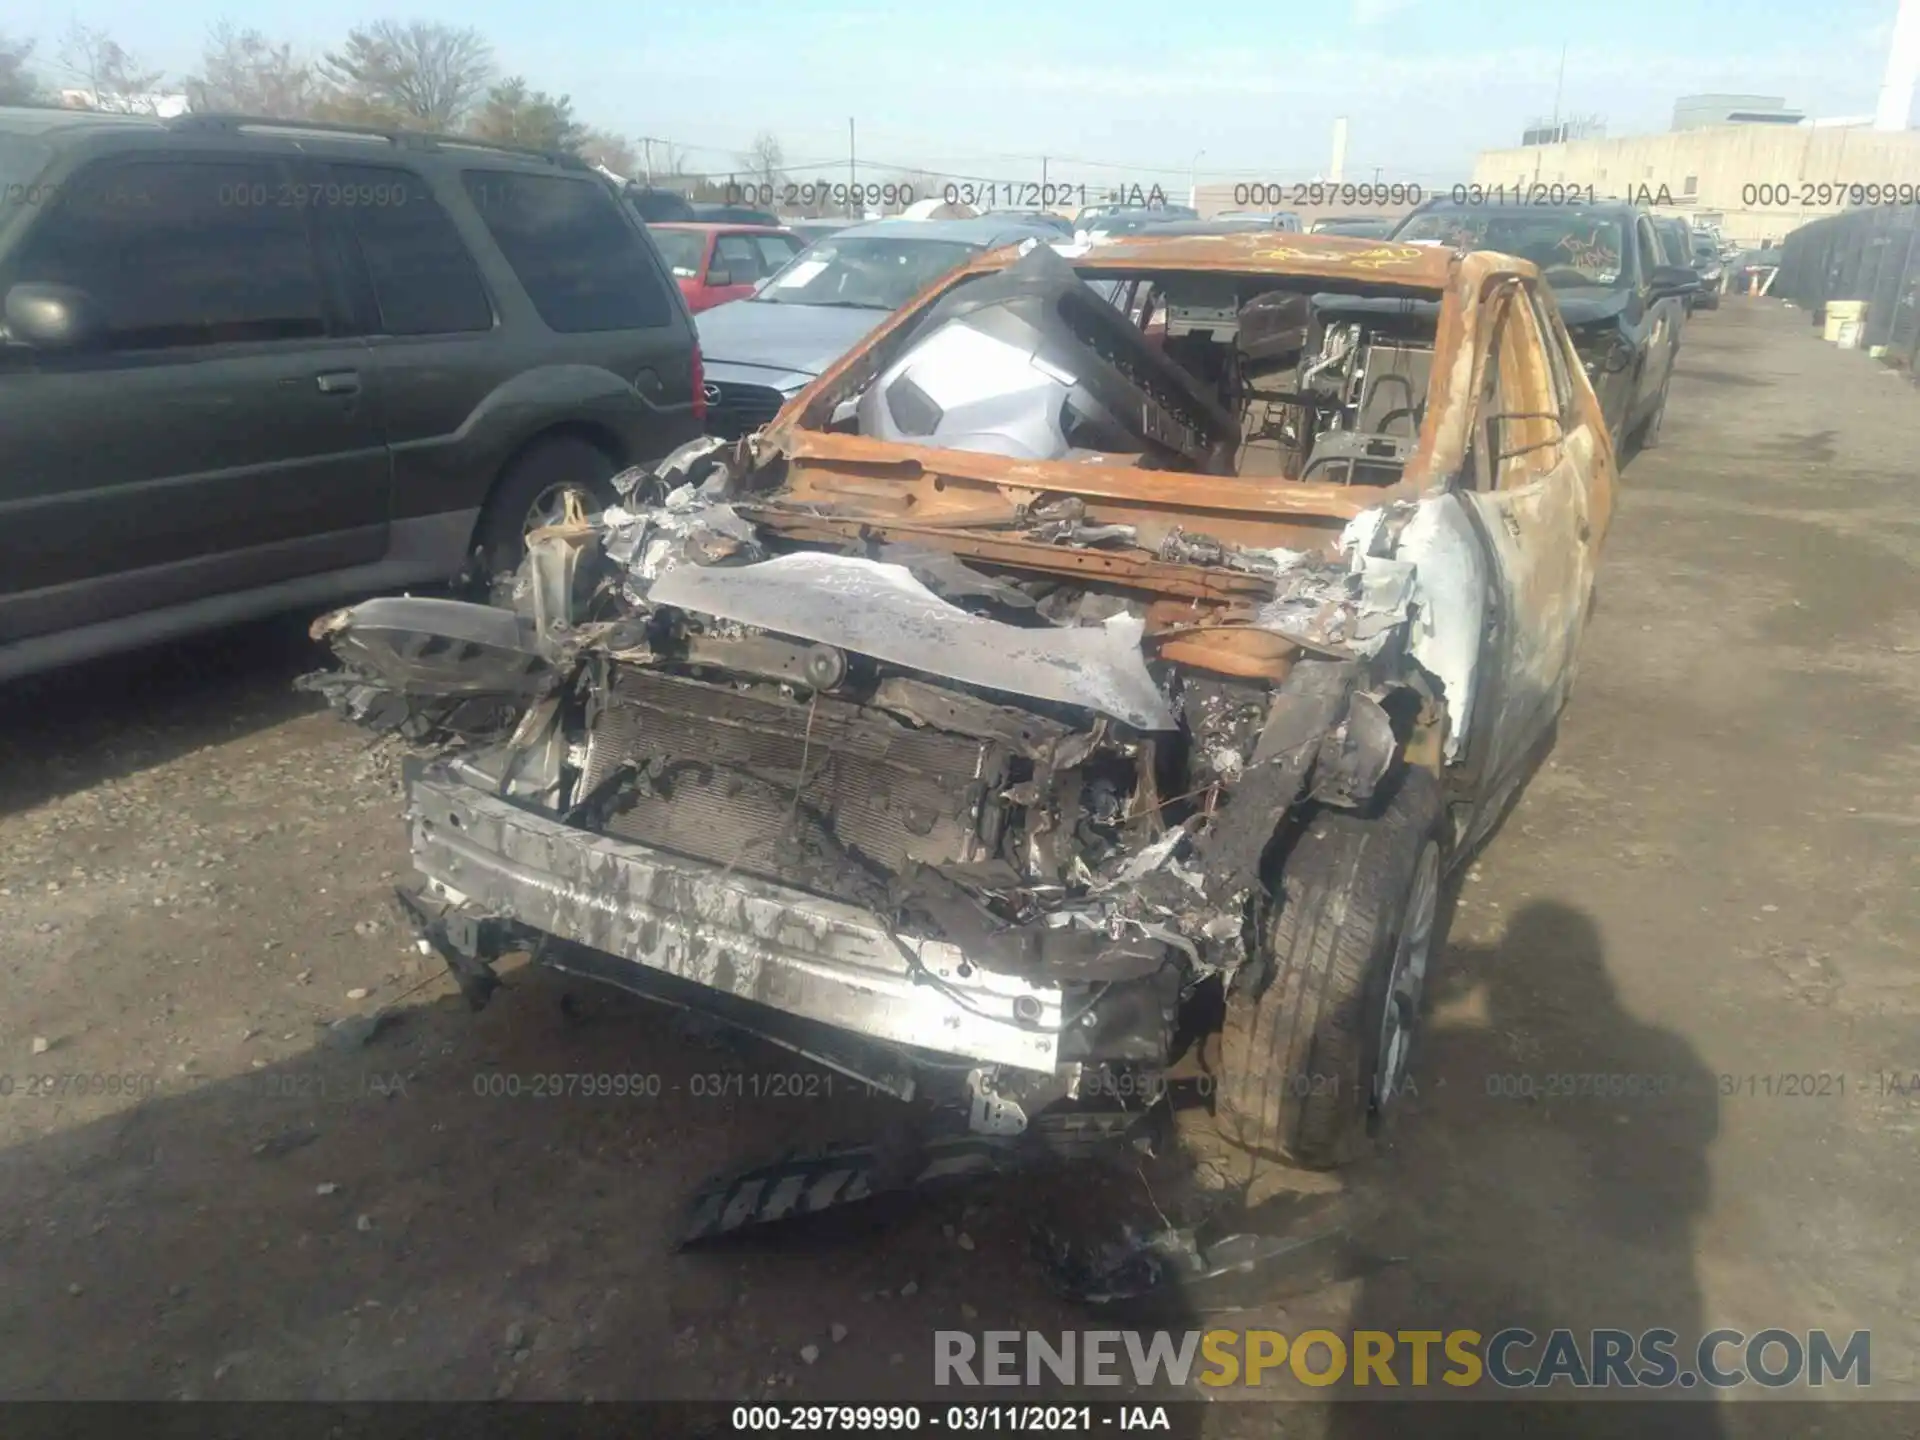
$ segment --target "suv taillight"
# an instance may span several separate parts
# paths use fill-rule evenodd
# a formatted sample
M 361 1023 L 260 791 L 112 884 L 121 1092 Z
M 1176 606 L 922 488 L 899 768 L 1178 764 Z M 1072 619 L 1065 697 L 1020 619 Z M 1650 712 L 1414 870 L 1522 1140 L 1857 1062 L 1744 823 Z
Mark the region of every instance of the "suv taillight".
M 690 371 L 692 394 L 693 413 L 696 420 L 704 426 L 707 415 L 707 403 L 705 389 L 703 361 L 700 349 L 697 342 L 692 351 Z

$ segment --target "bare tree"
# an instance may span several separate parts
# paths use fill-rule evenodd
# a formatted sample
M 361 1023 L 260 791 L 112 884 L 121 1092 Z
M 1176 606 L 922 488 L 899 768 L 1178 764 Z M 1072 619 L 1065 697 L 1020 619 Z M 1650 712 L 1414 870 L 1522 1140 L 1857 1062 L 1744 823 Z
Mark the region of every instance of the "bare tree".
M 471 124 L 471 132 L 481 138 L 551 151 L 574 150 L 587 131 L 572 118 L 570 97 L 555 97 L 530 89 L 523 77 L 513 76 L 493 86 Z
M 321 88 L 312 66 L 295 55 L 290 44 L 273 44 L 259 30 L 238 28 L 229 19 L 221 19 L 209 30 L 200 73 L 185 82 L 196 109 L 286 119 L 310 117 L 321 100 Z
M 597 164 L 624 177 L 637 178 L 642 174 L 642 165 L 632 144 L 622 136 L 600 129 L 585 129 L 574 148 L 579 155 L 591 164 Z
M 690 157 L 685 148 L 670 140 L 654 137 L 642 137 L 642 150 L 639 162 L 642 174 L 650 175 L 656 181 L 694 178 Z
M 771 185 L 778 181 L 784 166 L 784 150 L 779 140 L 770 131 L 761 131 L 754 139 L 749 149 L 739 156 L 742 166 L 755 181 Z
M 150 112 L 155 108 L 153 96 L 165 72 L 143 69 L 134 57 L 104 32 L 76 21 L 69 29 L 57 57 L 61 68 L 83 87 L 93 108 L 129 112 Z
M 389 129 L 422 128 L 418 119 L 403 112 L 393 105 L 323 84 L 311 113 L 313 118 L 334 122 L 375 126 Z
M 34 103 L 42 97 L 35 75 L 28 68 L 35 45 L 34 41 L 11 41 L 0 35 L 0 104 L 19 105 Z
M 335 89 L 326 106 L 330 113 L 361 118 L 396 117 L 405 122 L 440 130 L 457 129 L 486 90 L 495 72 L 491 47 L 475 30 L 422 21 L 404 23 L 384 20 L 351 30 L 341 50 L 327 54 L 319 69 L 323 78 Z

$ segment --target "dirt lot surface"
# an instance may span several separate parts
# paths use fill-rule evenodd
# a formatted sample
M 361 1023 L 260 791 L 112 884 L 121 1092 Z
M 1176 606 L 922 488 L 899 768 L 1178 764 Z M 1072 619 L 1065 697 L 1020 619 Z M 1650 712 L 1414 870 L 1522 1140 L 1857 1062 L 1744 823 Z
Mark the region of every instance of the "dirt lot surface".
M 1099 1215 L 1127 1175 L 1069 1175 L 985 1185 L 737 1249 L 676 1255 L 673 1226 L 702 1176 L 798 1142 L 870 1135 L 894 1107 L 863 1095 L 756 1096 L 746 1078 L 808 1069 L 751 1043 L 729 1043 L 640 1002 L 523 972 L 477 1016 L 409 942 L 387 897 L 407 869 L 394 755 L 288 689 L 318 659 L 296 619 L 14 687 L 0 701 L 0 1244 L 0 1394 L 16 1397 L 927 1397 L 934 1329 L 1097 1324 L 1049 1290 L 1027 1247 L 1035 1213 Z M 1577 691 L 1554 755 L 1468 878 L 1415 1075 L 1420 1092 L 1383 1155 L 1347 1175 L 1358 1227 L 1340 1265 L 1268 1273 L 1220 1324 L 1386 1328 L 1871 1329 L 1875 1393 L 1920 1395 L 1920 1245 L 1911 1222 L 1920 1169 L 1920 517 L 1914 491 L 1920 394 L 1864 357 L 1820 344 L 1799 312 L 1733 299 L 1689 325 L 1661 445 L 1629 467 Z M 659 1076 L 651 1099 L 486 1094 L 543 1074 Z M 1563 1090 L 1562 1075 L 1648 1077 L 1635 1098 Z M 399 1019 L 363 1045 L 329 1026 L 385 1007 Z M 1369 1406 L 1349 1405 L 1312 1423 L 1370 1435 Z M 1190 1318 L 1215 1304 L 1198 1292 L 1178 1301 Z

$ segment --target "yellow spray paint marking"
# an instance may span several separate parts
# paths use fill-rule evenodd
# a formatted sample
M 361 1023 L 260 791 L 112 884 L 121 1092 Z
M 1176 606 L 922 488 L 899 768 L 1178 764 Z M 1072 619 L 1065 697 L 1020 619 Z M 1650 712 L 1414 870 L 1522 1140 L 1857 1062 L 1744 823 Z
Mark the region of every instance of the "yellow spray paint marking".
M 1267 260 L 1336 261 L 1364 269 L 1376 269 L 1418 263 L 1424 254 L 1423 247 L 1400 245 L 1376 247 L 1350 254 L 1311 251 L 1290 247 L 1268 249 L 1258 252 L 1258 258 Z

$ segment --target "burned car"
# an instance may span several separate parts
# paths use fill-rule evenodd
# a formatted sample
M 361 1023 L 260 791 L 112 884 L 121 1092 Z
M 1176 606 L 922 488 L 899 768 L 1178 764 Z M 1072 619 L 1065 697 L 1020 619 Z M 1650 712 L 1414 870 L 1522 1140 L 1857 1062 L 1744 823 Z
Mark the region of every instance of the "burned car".
M 476 1004 L 508 951 L 710 1013 L 902 1096 L 929 1094 L 978 1133 L 1073 1151 L 1126 1134 L 1175 1066 L 1208 1074 L 1220 1126 L 1241 1145 L 1311 1167 L 1360 1153 L 1400 1095 L 1427 969 L 1444 934 L 1448 873 L 1487 832 L 1538 756 L 1570 691 L 1616 476 L 1605 424 L 1546 285 L 1524 260 L 1341 238 L 1242 234 L 1124 240 L 1074 255 L 1036 244 L 979 256 L 912 302 L 746 439 L 685 446 L 657 470 L 621 476 L 622 505 L 538 531 L 501 607 L 409 597 L 375 600 L 318 621 L 342 666 L 308 679 L 351 717 L 419 743 L 406 775 L 416 885 L 403 901 Z M 1087 282 L 1152 291 L 1147 306 L 1115 305 Z

